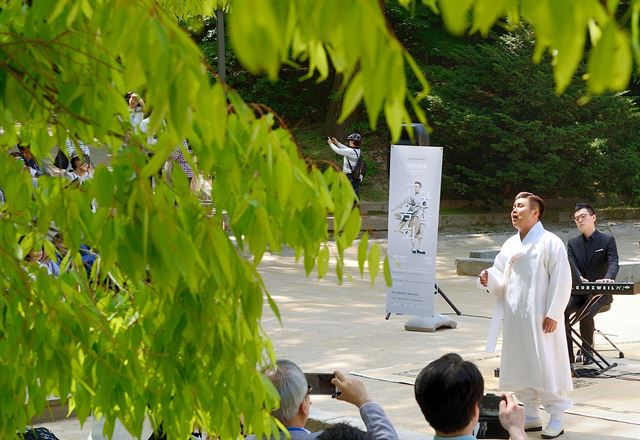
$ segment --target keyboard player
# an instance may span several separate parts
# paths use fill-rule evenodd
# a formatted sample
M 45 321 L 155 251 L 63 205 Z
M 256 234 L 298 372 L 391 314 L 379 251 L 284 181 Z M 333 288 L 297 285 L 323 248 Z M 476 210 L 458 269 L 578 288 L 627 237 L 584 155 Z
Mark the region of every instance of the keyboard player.
M 580 203 L 575 206 L 573 217 L 580 235 L 569 240 L 568 245 L 568 257 L 572 273 L 573 286 L 579 285 L 584 282 L 613 282 L 619 270 L 617 249 L 614 237 L 600 232 L 596 227 L 596 214 L 594 209 L 590 204 Z M 565 322 L 570 362 L 575 363 L 569 318 L 574 313 L 579 313 L 583 316 L 580 322 L 580 335 L 590 345 L 581 347 L 583 351 L 590 351 L 593 344 L 594 326 L 594 316 L 604 307 L 610 304 L 613 300 L 610 294 L 601 295 L 599 299 L 589 306 L 587 310 L 582 310 L 590 299 L 592 295 L 578 295 L 576 291 L 573 291 L 565 312 Z M 591 357 L 583 355 L 583 363 L 588 365 L 592 362 Z

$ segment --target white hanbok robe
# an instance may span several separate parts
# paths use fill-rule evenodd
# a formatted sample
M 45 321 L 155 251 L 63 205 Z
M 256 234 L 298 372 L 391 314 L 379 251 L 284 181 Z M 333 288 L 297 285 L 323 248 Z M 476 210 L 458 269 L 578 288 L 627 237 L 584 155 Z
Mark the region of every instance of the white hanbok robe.
M 570 297 L 571 289 L 571 274 L 565 247 L 560 238 L 544 229 L 539 221 L 521 241 L 518 233 L 506 241 L 489 272 L 487 289 L 498 297 L 487 345 L 487 351 L 494 351 L 501 318 L 504 317 L 500 375 L 500 389 L 513 391 L 531 388 L 541 391 L 555 393 L 571 391 L 573 387 L 570 370 L 564 323 L 564 312 Z M 547 316 L 557 322 L 557 329 L 551 333 L 543 333 L 543 320 Z

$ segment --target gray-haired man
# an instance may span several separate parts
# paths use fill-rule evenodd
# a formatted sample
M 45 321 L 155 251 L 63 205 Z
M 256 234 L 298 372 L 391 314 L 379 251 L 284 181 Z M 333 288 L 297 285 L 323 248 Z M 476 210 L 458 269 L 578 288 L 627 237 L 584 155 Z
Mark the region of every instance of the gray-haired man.
M 274 411 L 273 415 L 280 420 L 290 433 L 291 440 L 308 439 L 316 439 L 321 435 L 322 431 L 312 433 L 304 427 L 310 415 L 311 398 L 310 393 L 310 388 L 303 372 L 295 363 L 284 359 L 277 361 L 275 370 L 268 373 L 268 377 L 278 391 L 281 399 L 280 408 Z M 398 440 L 398 436 L 381 406 L 370 398 L 361 380 L 346 377 L 343 373 L 336 371 L 332 383 L 342 392 L 336 399 L 345 401 L 358 407 L 363 421 L 373 440 Z M 255 440 L 255 436 L 251 435 L 246 440 Z M 284 434 L 280 437 L 284 438 Z

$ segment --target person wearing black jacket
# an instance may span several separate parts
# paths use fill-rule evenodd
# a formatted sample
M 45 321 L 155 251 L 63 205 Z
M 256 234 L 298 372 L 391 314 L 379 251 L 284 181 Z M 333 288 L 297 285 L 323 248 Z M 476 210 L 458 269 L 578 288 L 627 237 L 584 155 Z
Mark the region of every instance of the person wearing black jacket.
M 574 220 L 581 235 L 569 240 L 568 245 L 568 257 L 572 273 L 572 282 L 574 287 L 585 282 L 613 282 L 618 273 L 619 267 L 618 263 L 619 259 L 616 244 L 614 237 L 603 233 L 596 229 L 596 214 L 594 209 L 590 204 L 580 203 L 574 207 Z M 604 294 L 585 311 L 584 316 L 580 321 L 580 335 L 589 344 L 582 347 L 583 351 L 590 351 L 593 344 L 594 326 L 594 316 L 604 307 L 612 303 L 613 299 L 610 294 Z M 565 312 L 565 321 L 570 363 L 575 362 L 572 343 L 569 319 L 573 313 L 579 313 L 590 299 L 590 295 L 576 295 L 574 290 Z M 587 356 L 583 356 L 583 364 L 589 364 L 593 361 Z

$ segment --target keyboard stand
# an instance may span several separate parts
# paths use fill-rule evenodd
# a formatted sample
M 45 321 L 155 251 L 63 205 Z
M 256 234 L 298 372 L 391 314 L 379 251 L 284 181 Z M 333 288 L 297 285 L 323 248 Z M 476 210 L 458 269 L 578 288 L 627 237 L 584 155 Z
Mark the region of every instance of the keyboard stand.
M 617 366 L 618 364 L 609 362 L 591 345 L 586 342 L 574 327 L 582 318 L 586 316 L 589 309 L 595 302 L 599 300 L 602 294 L 595 294 L 587 302 L 570 320 L 569 324 L 571 333 L 571 339 L 580 349 L 582 356 L 586 356 L 598 366 L 598 370 L 593 371 L 592 375 L 599 375 Z M 573 370 L 577 377 L 588 376 L 577 372 L 579 371 Z M 586 351 L 583 347 L 589 347 Z

